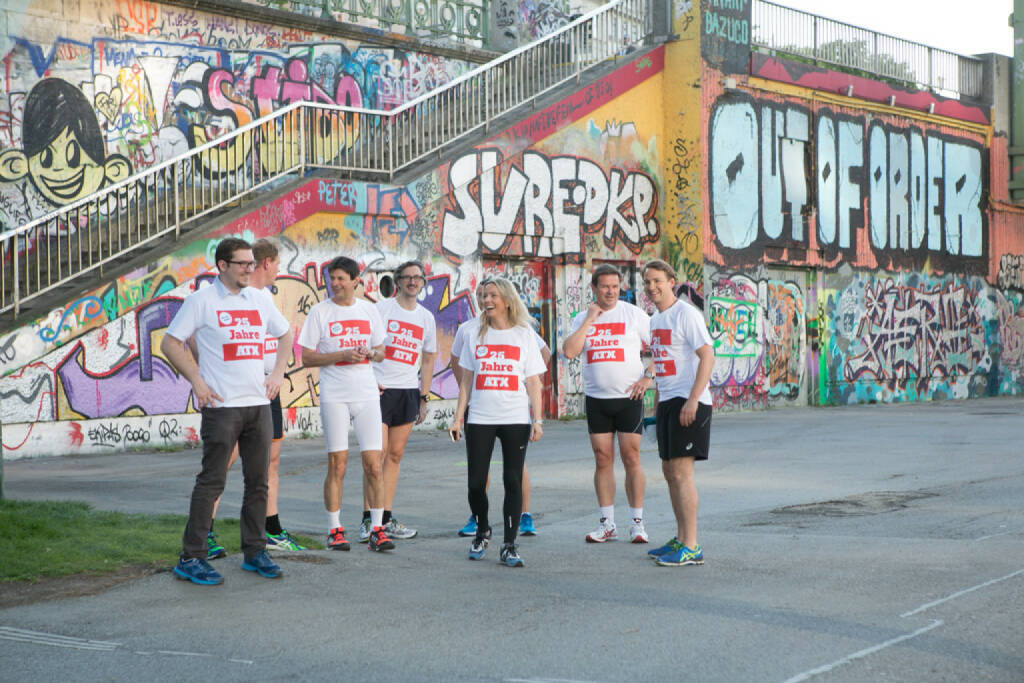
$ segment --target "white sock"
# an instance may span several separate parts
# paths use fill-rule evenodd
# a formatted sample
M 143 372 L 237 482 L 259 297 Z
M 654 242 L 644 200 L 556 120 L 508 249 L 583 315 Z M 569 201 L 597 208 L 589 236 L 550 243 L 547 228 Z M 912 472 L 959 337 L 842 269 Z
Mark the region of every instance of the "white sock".
M 643 517 L 643 507 L 637 508 L 630 507 L 630 516 L 633 520 L 637 521 L 642 521 Z
M 609 526 L 614 526 L 614 504 L 609 506 L 603 506 L 599 507 L 599 511 L 600 517 L 604 519 Z
M 342 526 L 340 522 L 340 509 L 333 511 L 327 511 L 328 518 L 329 530 L 333 530 L 334 529 Z
M 371 522 L 371 527 L 374 528 L 378 527 L 383 526 L 383 508 L 370 508 Z

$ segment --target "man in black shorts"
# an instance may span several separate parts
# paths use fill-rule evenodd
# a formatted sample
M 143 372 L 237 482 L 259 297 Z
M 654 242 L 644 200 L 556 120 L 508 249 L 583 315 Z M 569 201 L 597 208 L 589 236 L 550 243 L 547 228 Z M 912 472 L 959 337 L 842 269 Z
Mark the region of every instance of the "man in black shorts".
M 376 306 L 386 330 L 383 361 L 372 363 L 380 392 L 380 404 L 383 436 L 382 469 L 384 500 L 383 524 L 387 535 L 396 540 L 416 537 L 417 531 L 400 523 L 393 514 L 393 505 L 402 456 L 413 425 L 424 421 L 433 374 L 434 360 L 437 349 L 435 321 L 433 315 L 418 303 L 418 297 L 425 285 L 425 269 L 419 261 L 407 261 L 395 270 L 397 287 L 395 297 L 380 300 Z M 360 542 L 369 542 L 371 530 L 369 506 L 364 497 L 363 518 L 360 531 Z
M 615 480 L 614 475 L 614 440 L 617 432 L 620 455 L 625 471 L 625 486 L 631 517 L 630 542 L 648 543 L 643 521 L 643 503 L 645 478 L 640 459 L 643 422 L 643 395 L 652 383 L 653 375 L 644 369 L 641 354 L 642 346 L 650 343 L 650 319 L 640 308 L 619 299 L 622 274 L 612 265 L 602 264 L 593 269 L 591 285 L 595 300 L 585 312 L 575 316 L 572 329 L 563 346 L 565 357 L 572 359 L 583 353 L 584 371 L 585 408 L 596 465 L 594 483 L 599 506 L 598 528 L 586 535 L 585 540 L 591 543 L 601 543 L 618 538 L 614 517 Z
M 703 565 L 705 559 L 697 537 L 698 494 L 694 481 L 694 462 L 708 459 L 711 426 L 712 400 L 709 385 L 715 357 L 711 338 L 702 313 L 689 302 L 677 299 L 674 291 L 676 280 L 675 271 L 664 261 L 654 260 L 645 265 L 643 272 L 645 292 L 657 309 L 651 320 L 652 355 L 658 384 L 657 429 L 659 452 L 677 525 L 676 536 L 663 546 L 647 552 L 661 566 Z

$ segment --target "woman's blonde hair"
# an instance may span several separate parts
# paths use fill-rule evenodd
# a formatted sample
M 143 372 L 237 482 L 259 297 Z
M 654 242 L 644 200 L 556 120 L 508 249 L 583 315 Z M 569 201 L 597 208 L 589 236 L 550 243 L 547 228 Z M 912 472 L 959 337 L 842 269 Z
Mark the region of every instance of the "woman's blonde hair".
M 494 285 L 497 289 L 500 297 L 508 307 L 508 319 L 511 327 L 529 327 L 531 320 L 529 313 L 513 284 L 503 277 L 491 275 L 484 278 L 478 286 L 477 290 L 482 293 L 483 289 L 488 285 Z M 479 316 L 479 326 L 478 339 L 482 341 L 489 327 L 486 311 L 481 310 Z

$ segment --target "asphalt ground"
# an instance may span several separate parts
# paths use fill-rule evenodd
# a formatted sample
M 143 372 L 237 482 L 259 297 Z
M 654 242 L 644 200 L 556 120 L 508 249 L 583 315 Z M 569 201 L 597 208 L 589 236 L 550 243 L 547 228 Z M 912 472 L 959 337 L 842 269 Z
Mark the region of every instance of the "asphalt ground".
M 468 540 L 455 535 L 467 519 L 465 453 L 441 432 L 414 433 L 403 461 L 395 514 L 420 534 L 389 553 L 313 551 L 276 555 L 287 575 L 274 582 L 241 570 L 238 554 L 215 562 L 227 581 L 218 587 L 197 587 L 163 572 L 89 597 L 69 598 L 0 610 L 0 681 L 163 680 L 197 677 L 225 680 L 468 681 L 907 681 L 1024 681 L 1024 398 L 920 404 L 793 409 L 714 415 L 711 461 L 697 464 L 701 541 L 708 562 L 702 567 L 662 568 L 646 558 L 647 545 L 583 543 L 596 521 L 592 458 L 583 422 L 547 423 L 545 437 L 527 452 L 538 536 L 521 540 L 522 570 L 499 565 L 496 542 L 483 562 L 467 562 Z M 5 495 L 14 499 L 75 499 L 104 509 L 185 514 L 200 455 L 198 450 L 19 460 L 5 463 Z M 320 535 L 327 531 L 321 496 L 325 459 L 323 439 L 285 441 L 281 470 L 281 519 L 291 530 Z M 643 456 L 648 481 L 645 514 L 652 541 L 665 542 L 675 529 L 656 451 L 646 442 Z M 361 469 L 355 457 L 347 470 L 342 521 L 355 536 L 361 512 Z M 221 515 L 236 516 L 241 496 L 241 473 L 232 471 Z M 628 513 L 618 465 L 617 517 L 624 536 Z M 490 508 L 500 510 L 500 472 L 497 468 Z

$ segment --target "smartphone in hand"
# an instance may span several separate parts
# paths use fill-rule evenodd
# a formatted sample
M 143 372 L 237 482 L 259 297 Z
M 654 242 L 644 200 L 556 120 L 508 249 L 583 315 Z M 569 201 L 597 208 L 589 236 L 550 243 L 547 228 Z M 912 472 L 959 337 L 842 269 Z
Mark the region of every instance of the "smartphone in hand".
M 457 427 L 453 427 L 448 430 L 450 438 L 451 438 L 452 442 L 458 442 L 460 439 L 460 431 Z

